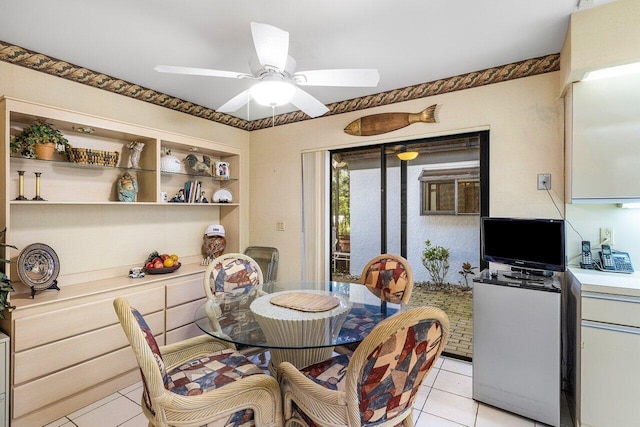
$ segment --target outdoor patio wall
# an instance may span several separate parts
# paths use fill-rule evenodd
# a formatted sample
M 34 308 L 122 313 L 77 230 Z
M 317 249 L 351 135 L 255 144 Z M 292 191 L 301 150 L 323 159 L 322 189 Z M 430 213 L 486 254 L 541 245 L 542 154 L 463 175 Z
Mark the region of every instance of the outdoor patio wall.
M 446 283 L 458 284 L 464 280 L 458 273 L 463 262 L 469 262 L 474 266 L 479 266 L 479 215 L 420 215 L 421 189 L 419 178 L 424 165 L 412 166 L 408 165 L 407 173 L 407 259 L 412 267 L 415 281 L 431 281 L 430 275 L 422 263 L 422 252 L 425 247 L 425 240 L 430 240 L 432 244 L 447 248 L 450 253 L 449 261 L 450 269 L 445 278 Z M 360 275 L 367 262 L 379 253 L 380 242 L 379 234 L 370 231 L 379 229 L 380 215 L 372 210 L 379 209 L 379 187 L 370 184 L 379 181 L 380 169 L 358 169 L 350 172 L 350 193 L 351 197 L 350 214 L 351 219 L 350 236 L 351 253 L 350 274 Z M 392 191 L 387 193 L 388 243 L 388 252 L 400 253 L 399 237 L 400 229 L 390 224 L 399 224 L 400 212 L 400 196 L 398 192 Z M 388 189 L 399 188 L 399 167 L 393 167 L 387 173 Z
M 490 133 L 490 215 L 496 216 L 541 217 L 560 218 L 559 214 L 546 191 L 537 190 L 537 173 L 552 173 L 550 194 L 562 210 L 564 202 L 563 151 L 563 106 L 557 92 L 559 73 L 555 72 L 361 111 L 335 115 L 251 132 L 250 225 L 251 244 L 273 246 L 280 250 L 279 280 L 295 280 L 301 277 L 301 241 L 302 219 L 301 153 L 414 139 L 488 129 Z M 431 124 L 418 123 L 390 133 L 369 137 L 350 136 L 343 132 L 344 127 L 353 120 L 366 115 L 385 112 L 417 112 L 434 103 L 438 104 L 437 123 Z M 420 254 L 414 252 L 420 249 L 411 249 L 410 259 L 416 271 Z M 277 231 L 276 222 L 285 221 L 285 231 Z

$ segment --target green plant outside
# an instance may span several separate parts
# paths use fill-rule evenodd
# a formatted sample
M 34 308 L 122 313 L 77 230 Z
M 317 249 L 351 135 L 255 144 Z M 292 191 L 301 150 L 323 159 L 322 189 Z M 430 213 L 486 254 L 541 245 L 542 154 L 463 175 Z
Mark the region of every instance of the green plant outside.
M 68 145 L 68 141 L 61 132 L 48 123 L 43 120 L 37 120 L 30 125 L 24 128 L 20 134 L 10 137 L 10 149 L 12 153 L 20 154 L 25 157 L 35 157 L 34 145 L 38 143 L 42 144 L 51 143 L 56 144 L 57 151 L 61 153 L 65 152 Z
M 464 283 L 460 282 L 464 287 L 469 288 L 470 288 L 469 281 L 469 276 L 476 274 L 473 270 L 477 268 L 477 267 L 472 266 L 471 263 L 467 262 L 463 262 L 462 265 L 462 269 L 457 272 L 463 277 Z
M 440 286 L 444 284 L 444 280 L 449 269 L 449 259 L 450 253 L 448 249 L 438 245 L 434 246 L 431 244 L 430 240 L 425 240 L 425 248 L 422 255 L 422 262 L 429 273 L 432 281 L 434 284 Z
M 7 309 L 13 309 L 14 307 L 8 301 L 9 292 L 12 292 L 14 289 L 11 284 L 10 280 L 5 273 L 6 266 L 12 262 L 8 259 L 6 259 L 6 248 L 9 247 L 14 249 L 18 249 L 15 246 L 4 243 L 4 237 L 6 230 L 6 228 L 0 231 L 0 247 L 2 251 L 2 258 L 0 258 L 0 264 L 2 264 L 0 274 L 0 319 L 5 319 L 4 310 Z
M 350 236 L 350 177 L 349 170 L 345 168 L 341 168 L 334 171 L 332 184 L 334 188 L 333 193 L 337 200 L 334 199 L 334 203 L 338 209 L 338 218 L 336 218 L 337 224 L 337 230 L 338 236 Z

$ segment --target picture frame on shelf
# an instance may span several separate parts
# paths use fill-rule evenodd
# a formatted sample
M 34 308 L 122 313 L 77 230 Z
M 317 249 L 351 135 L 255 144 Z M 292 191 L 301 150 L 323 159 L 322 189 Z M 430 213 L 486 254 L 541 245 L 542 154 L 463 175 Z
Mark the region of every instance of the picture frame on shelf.
M 220 161 L 222 162 L 215 162 L 215 176 L 219 177 L 220 178 L 228 179 L 230 178 L 230 174 L 229 170 L 230 164 L 229 162 L 224 162 Z

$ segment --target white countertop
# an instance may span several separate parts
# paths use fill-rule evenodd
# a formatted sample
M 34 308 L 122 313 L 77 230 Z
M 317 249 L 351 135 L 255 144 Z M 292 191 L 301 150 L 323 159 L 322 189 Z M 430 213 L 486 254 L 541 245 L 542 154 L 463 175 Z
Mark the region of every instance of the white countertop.
M 635 272 L 631 274 L 617 273 L 613 273 L 594 270 L 587 270 L 575 267 L 572 267 L 568 270 L 579 280 L 582 285 L 582 291 L 596 292 L 614 294 L 636 296 L 640 296 L 640 272 Z

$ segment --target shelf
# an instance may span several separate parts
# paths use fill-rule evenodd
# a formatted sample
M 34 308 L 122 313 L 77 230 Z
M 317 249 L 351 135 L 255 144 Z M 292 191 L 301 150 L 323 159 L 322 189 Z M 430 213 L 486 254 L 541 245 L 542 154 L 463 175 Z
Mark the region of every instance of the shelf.
M 199 175 L 179 172 L 173 173 L 175 172 L 161 172 L 161 175 L 164 177 L 181 176 L 191 178 L 199 178 L 223 182 L 233 182 L 238 180 L 238 178 L 231 178 L 233 177 L 228 178 L 215 176 L 203 175 Z
M 80 163 L 71 162 L 64 160 L 45 160 L 28 158 L 17 156 L 10 156 L 11 161 L 17 163 L 23 162 L 26 164 L 38 164 L 36 163 L 51 165 L 55 165 L 55 167 L 63 167 L 83 169 L 104 170 L 124 170 L 145 173 L 154 173 L 157 171 L 153 169 L 137 168 L 132 168 L 117 166 L 111 166 Z
M 164 202 L 131 202 L 109 201 L 99 202 L 89 201 L 85 202 L 79 201 L 51 201 L 47 200 L 41 201 L 25 200 L 23 201 L 11 200 L 9 204 L 13 206 L 28 205 L 109 205 L 116 206 L 114 205 L 131 206 L 174 206 L 209 207 L 215 206 L 219 207 L 230 206 L 239 206 L 239 203 L 186 203 Z

